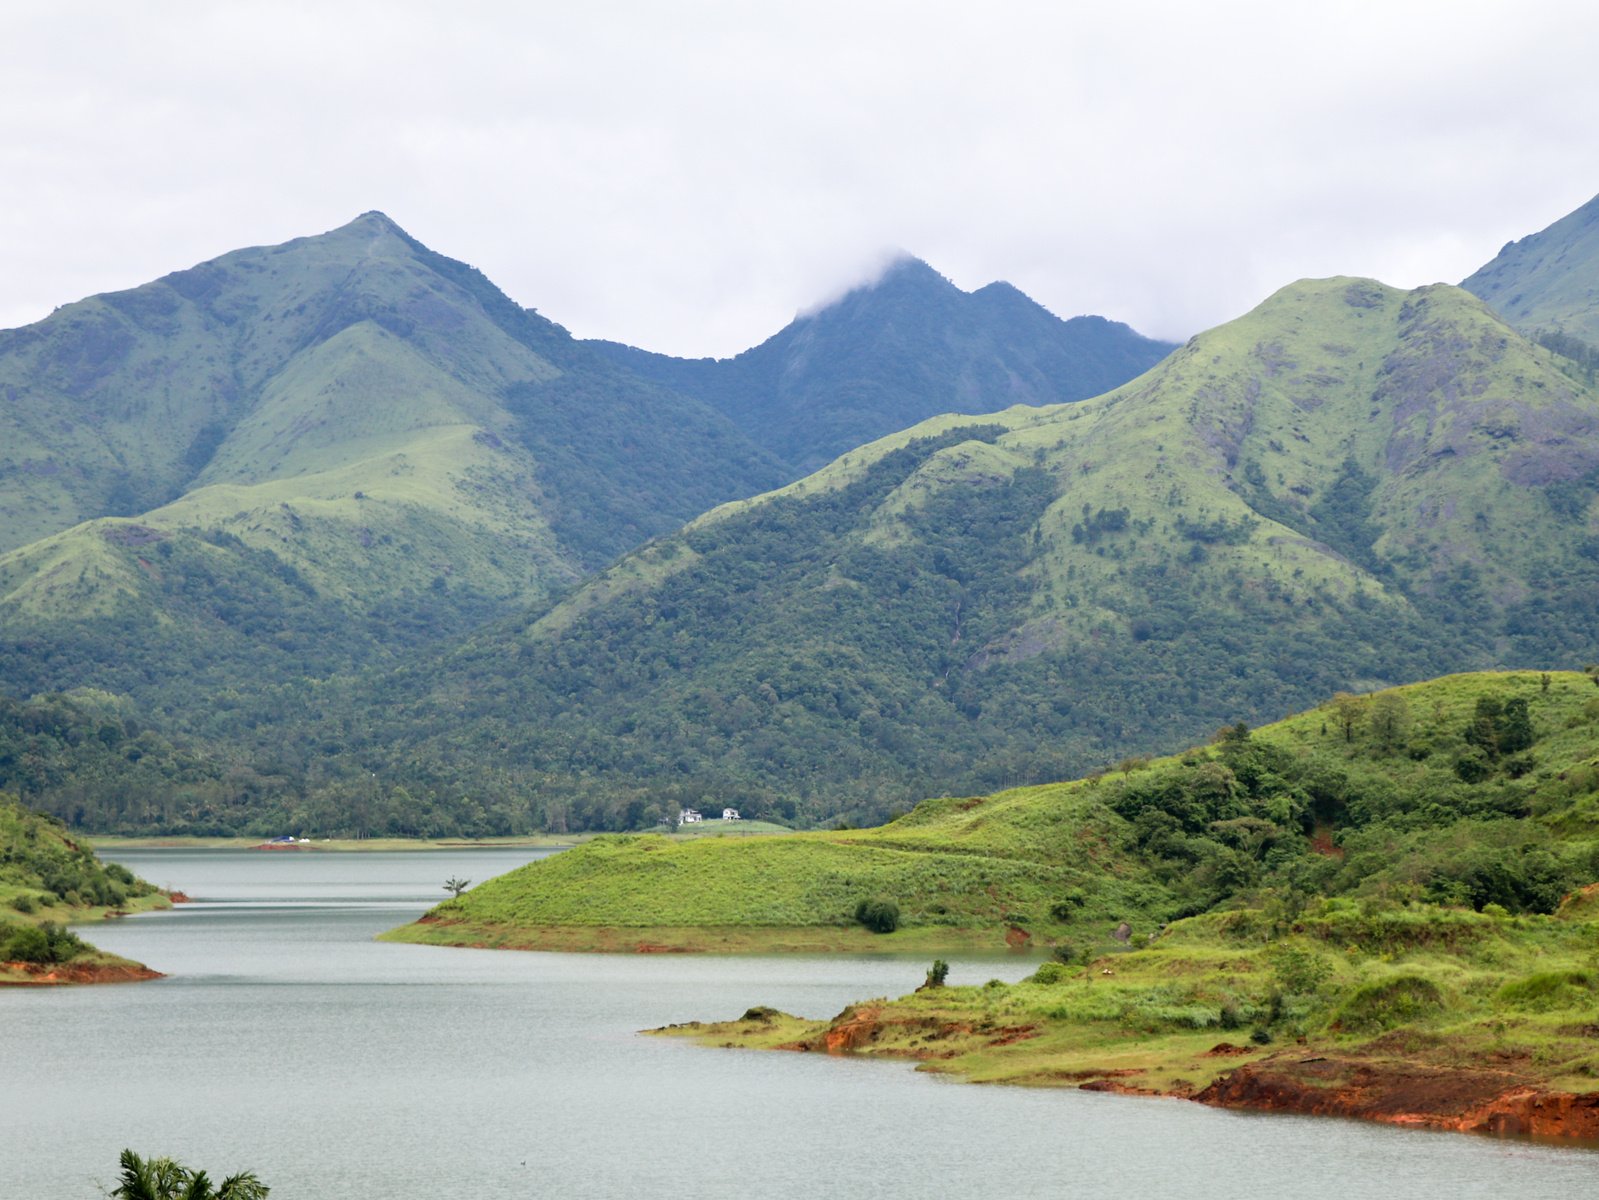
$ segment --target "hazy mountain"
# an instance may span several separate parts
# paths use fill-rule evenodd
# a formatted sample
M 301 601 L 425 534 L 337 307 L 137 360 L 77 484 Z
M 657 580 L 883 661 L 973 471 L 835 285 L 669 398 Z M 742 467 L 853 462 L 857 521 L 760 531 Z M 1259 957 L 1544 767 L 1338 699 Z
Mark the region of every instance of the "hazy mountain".
M 1331 692 L 1493 664 L 1553 666 L 1591 661 L 1599 644 L 1599 401 L 1572 363 L 1524 340 L 1467 292 L 1441 285 L 1407 293 L 1365 280 L 1331 279 L 1288 286 L 1245 317 L 1196 337 L 1144 377 L 1094 401 L 935 420 L 847 454 L 823 471 L 771 495 L 726 506 L 621 562 L 547 613 L 538 609 L 383 683 L 318 694 L 276 735 L 295 746 L 304 730 L 351 729 L 361 767 L 405 784 L 405 801 L 469 796 L 476 821 L 494 804 L 519 806 L 525 820 L 621 827 L 646 822 L 678 803 L 734 803 L 751 815 L 872 817 L 921 796 L 1065 777 L 1133 752 L 1183 745 L 1229 721 L 1275 718 Z M 400 802 L 364 797 L 362 822 L 404 821 Z M 301 814 L 319 828 L 347 812 L 328 798 Z
M 630 368 L 715 405 L 755 441 L 802 474 L 817 469 L 849 449 L 942 413 L 982 414 L 1017 404 L 1040 405 L 1087 398 L 1116 387 L 1151 367 L 1175 347 L 1143 337 L 1125 325 L 1094 316 L 1059 319 L 1009 284 L 997 282 L 967 294 L 917 258 L 902 258 L 875 281 L 795 321 L 767 341 L 731 359 L 679 359 L 603 342 L 593 344 Z
M 1526 333 L 1549 332 L 1575 337 L 1591 347 L 1599 347 L 1599 196 L 1541 231 L 1506 245 L 1493 260 L 1466 279 L 1461 286 L 1484 299 L 1511 324 Z
M 529 604 L 714 504 L 782 482 L 781 470 L 714 409 L 636 376 L 505 297 L 476 270 L 426 249 L 380 213 L 369 213 L 328 234 L 230 254 L 135 289 L 69 304 L 36 325 L 0 333 L 0 553 L 0 665 L 17 690 L 89 682 L 121 688 L 204 661 L 241 683 L 275 664 L 326 669 Z

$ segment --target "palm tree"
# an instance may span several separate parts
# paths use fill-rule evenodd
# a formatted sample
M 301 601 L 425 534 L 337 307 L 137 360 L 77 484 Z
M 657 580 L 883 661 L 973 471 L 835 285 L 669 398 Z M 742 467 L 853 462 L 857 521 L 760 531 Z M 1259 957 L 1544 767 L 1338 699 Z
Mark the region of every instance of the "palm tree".
M 120 1184 L 110 1195 L 115 1200 L 265 1200 L 270 1190 L 251 1172 L 242 1172 L 225 1178 L 217 1188 L 213 1186 L 206 1172 L 192 1170 L 168 1158 L 143 1159 L 129 1148 L 120 1155 Z

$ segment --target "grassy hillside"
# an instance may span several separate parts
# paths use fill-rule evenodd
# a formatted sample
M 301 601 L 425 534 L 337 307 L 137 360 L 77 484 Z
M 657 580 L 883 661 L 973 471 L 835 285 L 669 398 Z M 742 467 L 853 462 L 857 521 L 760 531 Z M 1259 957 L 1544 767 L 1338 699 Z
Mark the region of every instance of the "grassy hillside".
M 596 566 L 714 504 L 780 482 L 780 470 L 713 409 L 633 376 L 503 295 L 477 272 L 420 246 L 382 214 L 370 213 L 327 235 L 233 253 L 136 289 L 67 305 L 39 324 L 0 334 L 0 668 L 15 692 L 109 687 L 182 711 L 186 693 L 164 688 L 325 674 L 464 629 L 567 588 Z
M 715 1046 L 814 1051 L 911 1060 L 924 1069 L 975 1081 L 1179 1096 L 1214 1105 L 1361 1118 L 1425 1128 L 1599 1141 L 1599 1057 L 1594 1050 L 1592 1012 L 1598 988 L 1591 895 L 1555 915 L 1513 917 L 1372 901 L 1315 904 L 1291 922 L 1258 910 L 1182 920 L 1144 949 L 1101 949 L 1068 965 L 1052 960 L 1019 984 L 924 988 L 896 1000 L 864 999 L 829 1021 L 805 1021 L 756 1006 L 734 1021 L 676 1026 L 658 1031 Z
M 1042 405 L 1087 398 L 1118 386 L 1155 364 L 1175 346 L 1142 337 L 1123 324 L 1091 316 L 1062 321 L 1010 285 L 999 282 L 966 294 L 921 261 L 907 258 L 892 264 L 881 278 L 794 322 L 764 343 L 728 360 L 681 360 L 602 342 L 595 345 L 634 370 L 713 404 L 750 437 L 800 474 L 816 470 L 846 451 L 941 413 L 983 414 L 1016 404 Z
M 723 507 L 631 557 L 549 611 L 497 627 L 385 684 L 381 711 L 354 695 L 318 694 L 296 719 L 307 729 L 350 719 L 367 767 L 430 790 L 533 795 L 552 827 L 646 828 L 684 805 L 731 803 L 748 813 L 799 821 L 876 821 L 919 797 L 1063 778 L 1147 749 L 1172 749 L 1232 720 L 1268 721 L 1341 689 L 1362 690 L 1453 670 L 1530 663 L 1577 667 L 1599 657 L 1599 515 L 1585 467 L 1599 451 L 1599 401 L 1562 358 L 1522 339 L 1466 292 L 1442 286 L 1404 293 L 1366 280 L 1298 283 L 1239 320 L 1198 337 L 1145 376 L 1104 397 L 1069 405 L 936 420 L 859 450 L 779 493 Z
M 110 913 L 165 906 L 170 902 L 154 887 L 115 864 L 103 865 L 88 848 L 73 840 L 63 826 L 21 806 L 13 795 L 0 792 L 0 984 L 37 982 L 54 972 L 51 981 L 89 981 L 97 977 L 134 978 L 149 974 L 136 964 L 99 952 L 62 926 L 64 922 L 100 918 Z
M 1028 931 L 1053 944 L 1051 959 L 1020 983 L 944 988 L 935 961 L 926 986 L 897 1000 L 862 1000 L 829 1021 L 804 1021 L 757 1006 L 737 1020 L 659 1030 L 713 1045 L 886 1056 L 978 1081 L 1177 1095 L 1224 1106 L 1348 1116 L 1433 1128 L 1599 1140 L 1599 1066 L 1592 1017 L 1599 986 L 1599 694 L 1592 674 L 1466 675 L 1334 703 L 1263 730 L 1226 730 L 1210 747 L 1070 786 L 927 807 L 862 839 L 994 857 L 1054 860 L 1081 838 L 1104 839 L 1119 852 Z M 408 940 L 446 940 L 453 929 L 521 944 L 553 877 L 525 869 L 434 913 L 433 924 L 398 932 Z M 906 881 L 905 931 L 876 937 L 928 949 L 929 912 L 946 907 L 931 868 Z M 631 888 L 635 914 L 654 913 L 667 862 L 591 885 L 603 909 Z M 1103 899 L 1128 887 L 1130 870 L 1164 906 L 1141 911 Z M 988 897 L 1018 909 L 1039 907 L 1022 889 Z M 680 934 L 712 949 L 719 929 Z M 1132 930 L 1119 945 L 1111 923 L 1122 919 Z M 730 910 L 757 921 L 762 913 L 746 904 Z M 565 855 L 546 866 L 574 869 Z M 782 894 L 805 894 L 783 879 Z
M 1132 759 L 1088 779 L 979 797 L 934 799 L 880 828 L 705 843 L 653 836 L 602 839 L 488 882 L 389 937 L 452 944 L 610 948 L 634 941 L 700 948 L 989 945 L 1036 943 L 1073 954 L 1104 949 L 1122 921 L 1140 945 L 1170 920 L 1203 912 L 1259 907 L 1292 921 L 1317 897 L 1551 914 L 1568 892 L 1599 880 L 1599 692 L 1591 675 L 1572 673 L 1466 674 L 1361 697 L 1350 696 L 1256 731 L 1235 725 L 1207 745 L 1164 760 Z M 884 934 L 864 929 L 859 905 L 881 898 L 897 906 L 897 930 Z
M 1531 333 L 1555 333 L 1577 342 L 1556 343 L 1569 351 L 1576 350 L 1589 366 L 1599 366 L 1599 308 L 1599 196 L 1542 231 L 1505 245 L 1493 260 L 1465 280 L 1461 286 L 1481 297 L 1518 329 Z

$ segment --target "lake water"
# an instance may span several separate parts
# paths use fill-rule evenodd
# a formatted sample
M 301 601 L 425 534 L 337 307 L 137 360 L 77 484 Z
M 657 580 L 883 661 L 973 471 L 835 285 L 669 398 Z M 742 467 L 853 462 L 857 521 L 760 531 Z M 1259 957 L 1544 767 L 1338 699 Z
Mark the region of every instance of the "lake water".
M 907 1065 L 805 1055 L 714 1050 L 636 1034 L 664 1022 L 731 1017 L 756 1002 L 827 1017 L 854 999 L 908 992 L 926 970 L 921 959 L 559 955 L 380 945 L 371 935 L 419 915 L 450 875 L 482 879 L 536 856 L 536 851 L 480 851 L 355 855 L 190 851 L 119 852 L 115 858 L 154 882 L 185 889 L 197 903 L 88 930 L 95 943 L 170 974 L 157 983 L 56 990 L 0 989 L 0 1200 L 77 1200 L 109 1189 L 121 1148 L 173 1156 L 214 1173 L 254 1168 L 279 1200 L 438 1200 L 443 1197 L 1114 1197 L 1118 1200 L 1444 1197 L 1534 1200 L 1599 1195 L 1599 1152 L 1318 1119 L 1229 1113 L 1182 1102 L 1076 1092 L 977 1087 L 916 1073 Z M 1025 961 L 954 959 L 951 983 L 1020 978 L 1032 968 Z

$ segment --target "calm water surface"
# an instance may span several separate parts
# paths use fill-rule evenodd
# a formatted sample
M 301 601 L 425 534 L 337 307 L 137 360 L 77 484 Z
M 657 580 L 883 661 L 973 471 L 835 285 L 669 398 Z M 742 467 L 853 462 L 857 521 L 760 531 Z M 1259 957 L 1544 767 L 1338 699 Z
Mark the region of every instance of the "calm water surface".
M 1599 1154 L 1590 1151 L 1413 1132 L 1339 1121 L 1224 1113 L 1185 1103 L 1072 1092 L 972 1087 L 916 1073 L 907 1066 L 797 1055 L 710 1050 L 635 1033 L 666 1022 L 734 1016 L 754 1002 L 825 1017 L 855 998 L 904 993 L 920 981 L 926 963 L 895 958 L 621 957 L 475 951 L 375 944 L 371 935 L 418 915 L 450 875 L 482 879 L 537 856 L 534 851 L 335 855 L 195 851 L 123 851 L 115 857 L 146 878 L 190 892 L 197 904 L 92 929 L 95 942 L 170 974 L 158 983 L 51 991 L 0 990 L 0 1199 L 70 1200 L 101 1195 L 122 1147 L 170 1155 L 214 1171 L 255 1168 L 279 1200 L 437 1200 L 442 1197 L 1091 1197 L 1244 1200 L 1255 1198 L 1599 1197 Z M 1022 977 L 1032 964 L 1015 959 L 954 961 L 952 983 Z

